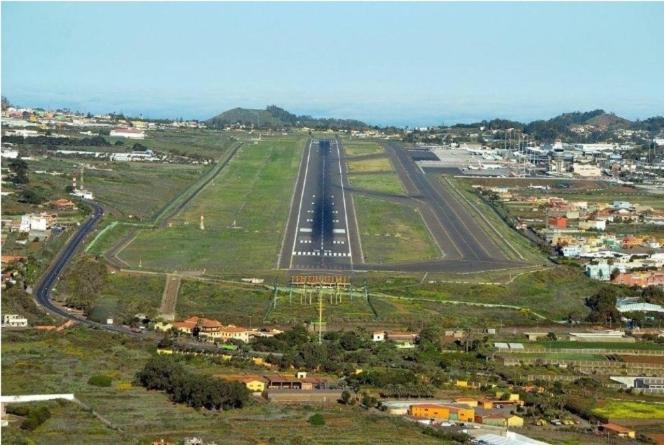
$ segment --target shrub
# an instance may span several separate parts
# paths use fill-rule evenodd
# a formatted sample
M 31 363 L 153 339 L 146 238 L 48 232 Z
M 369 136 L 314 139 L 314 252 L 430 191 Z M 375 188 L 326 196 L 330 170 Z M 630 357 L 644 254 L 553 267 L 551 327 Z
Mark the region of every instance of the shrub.
M 110 376 L 105 375 L 101 375 L 97 374 L 99 375 L 94 375 L 89 378 L 88 383 L 90 385 L 101 387 L 110 387 L 112 383 L 112 380 Z
M 21 425 L 21 429 L 32 431 L 38 427 L 51 417 L 51 411 L 46 407 L 37 407 L 39 408 L 30 409 L 27 417 Z
M 316 426 L 321 426 L 325 425 L 325 420 L 323 416 L 319 413 L 317 413 L 309 417 L 308 421 L 311 425 Z

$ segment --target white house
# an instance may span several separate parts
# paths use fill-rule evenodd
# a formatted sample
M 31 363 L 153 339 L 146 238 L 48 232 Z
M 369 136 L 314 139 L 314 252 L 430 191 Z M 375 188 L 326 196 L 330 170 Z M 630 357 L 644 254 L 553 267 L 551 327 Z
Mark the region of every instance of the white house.
M 19 231 L 26 233 L 32 230 L 41 231 L 47 231 L 47 220 L 45 217 L 36 215 L 22 215 L 20 224 Z
M 372 341 L 376 342 L 380 342 L 385 341 L 385 332 L 383 331 L 375 331 L 377 332 L 373 332 Z
M 613 204 L 613 209 L 616 210 L 629 210 L 634 207 L 633 206 L 630 202 L 626 201 L 614 201 Z
M 27 319 L 17 314 L 3 314 L 2 324 L 3 326 L 12 327 L 27 327 L 28 323 Z
M 145 139 L 145 132 L 141 130 L 133 128 L 118 128 L 110 130 L 110 137 L 122 137 L 132 139 Z
M 584 230 L 595 230 L 602 231 L 606 230 L 606 220 L 588 220 L 586 221 L 580 221 L 579 224 L 579 229 Z

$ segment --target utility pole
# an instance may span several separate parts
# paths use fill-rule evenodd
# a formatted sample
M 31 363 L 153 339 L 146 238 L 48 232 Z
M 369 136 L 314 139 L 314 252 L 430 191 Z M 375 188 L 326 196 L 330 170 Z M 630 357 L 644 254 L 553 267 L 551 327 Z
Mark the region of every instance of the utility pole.
M 319 288 L 319 332 L 318 343 L 322 345 L 322 317 L 323 311 L 322 292 L 322 288 L 323 287 Z

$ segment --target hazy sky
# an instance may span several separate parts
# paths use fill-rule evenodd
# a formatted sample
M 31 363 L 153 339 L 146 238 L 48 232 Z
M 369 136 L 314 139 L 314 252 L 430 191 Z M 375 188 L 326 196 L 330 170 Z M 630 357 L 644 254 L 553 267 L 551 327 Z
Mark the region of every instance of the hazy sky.
M 2 3 L 2 93 L 15 103 L 34 106 L 65 106 L 83 111 L 115 111 L 154 117 L 206 118 L 233 106 L 260 107 L 273 103 L 298 113 L 357 118 L 380 124 L 423 125 L 499 117 L 527 120 L 550 117 L 561 112 L 602 108 L 633 119 L 664 113 L 664 3 L 574 3 L 521 3 L 319 4 L 145 3 Z

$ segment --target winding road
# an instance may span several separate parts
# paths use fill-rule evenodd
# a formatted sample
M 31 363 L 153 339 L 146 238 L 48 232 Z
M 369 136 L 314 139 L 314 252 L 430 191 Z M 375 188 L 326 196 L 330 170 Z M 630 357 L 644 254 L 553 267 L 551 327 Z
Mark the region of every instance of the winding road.
M 37 285 L 34 293 L 36 303 L 49 312 L 73 321 L 93 327 L 113 332 L 134 335 L 140 335 L 123 326 L 109 325 L 102 324 L 73 314 L 69 312 L 65 309 L 53 303 L 50 298 L 50 293 L 55 283 L 66 266 L 73 257 L 86 236 L 91 232 L 102 217 L 104 213 L 103 207 L 98 204 L 91 201 L 84 201 L 82 202 L 92 208 L 93 212 L 79 228 L 55 258 Z

